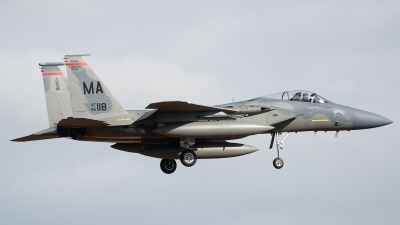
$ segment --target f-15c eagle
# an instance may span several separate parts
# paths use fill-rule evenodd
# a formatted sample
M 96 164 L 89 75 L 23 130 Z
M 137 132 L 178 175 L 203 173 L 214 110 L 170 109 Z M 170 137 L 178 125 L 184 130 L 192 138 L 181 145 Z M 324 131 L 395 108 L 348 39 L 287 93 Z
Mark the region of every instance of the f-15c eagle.
M 283 161 L 279 156 L 279 152 L 283 147 L 283 141 L 290 132 L 315 131 L 336 131 L 336 135 L 341 130 L 352 130 L 373 128 L 393 123 L 388 119 L 369 112 L 334 103 L 313 92 L 307 91 L 288 91 L 243 101 L 211 106 L 200 105 L 179 101 L 160 102 L 148 104 L 145 110 L 125 110 L 110 91 L 89 66 L 83 57 L 89 55 L 65 55 L 65 62 L 48 62 L 39 64 L 43 76 L 49 123 L 49 128 L 31 135 L 12 140 L 19 142 L 49 139 L 65 137 L 73 140 L 116 143 L 110 147 L 120 150 L 163 159 L 160 163 L 161 170 L 167 174 L 173 173 L 177 167 L 175 159 L 179 159 L 183 165 L 189 167 L 194 165 L 198 159 L 222 158 L 239 156 L 255 152 L 258 148 L 243 144 L 226 141 L 257 134 L 271 134 L 270 149 L 276 141 L 277 157 L 273 161 L 274 167 L 278 169 L 283 167 Z M 66 65 L 68 80 L 58 67 Z

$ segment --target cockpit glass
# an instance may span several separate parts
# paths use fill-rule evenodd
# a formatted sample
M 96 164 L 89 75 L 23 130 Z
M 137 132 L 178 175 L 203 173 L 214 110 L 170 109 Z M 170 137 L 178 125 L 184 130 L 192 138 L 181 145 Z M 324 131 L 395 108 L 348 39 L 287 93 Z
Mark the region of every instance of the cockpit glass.
M 292 101 L 306 102 L 317 103 L 330 103 L 332 102 L 328 100 L 317 94 L 313 92 L 300 90 L 296 90 L 294 91 L 287 91 L 273 94 L 264 96 L 261 97 L 263 98 L 276 99 L 280 99 Z

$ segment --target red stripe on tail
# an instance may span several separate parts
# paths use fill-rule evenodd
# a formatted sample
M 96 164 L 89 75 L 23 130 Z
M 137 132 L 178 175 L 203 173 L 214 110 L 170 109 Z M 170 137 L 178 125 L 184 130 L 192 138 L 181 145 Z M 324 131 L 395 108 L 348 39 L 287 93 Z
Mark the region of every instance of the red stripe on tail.
M 89 65 L 85 62 L 66 62 L 66 66 L 86 66 Z
M 63 74 L 63 72 L 43 72 L 42 75 L 45 76 L 62 76 Z

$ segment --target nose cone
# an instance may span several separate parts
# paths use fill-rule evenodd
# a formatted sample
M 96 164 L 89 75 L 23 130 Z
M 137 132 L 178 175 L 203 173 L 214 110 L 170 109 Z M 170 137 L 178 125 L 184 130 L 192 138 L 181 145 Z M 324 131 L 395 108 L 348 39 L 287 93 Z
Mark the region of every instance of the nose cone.
M 393 123 L 392 121 L 386 118 L 376 114 L 361 110 L 356 109 L 354 110 L 356 119 L 355 124 L 355 129 L 365 129 L 383 126 L 389 124 Z

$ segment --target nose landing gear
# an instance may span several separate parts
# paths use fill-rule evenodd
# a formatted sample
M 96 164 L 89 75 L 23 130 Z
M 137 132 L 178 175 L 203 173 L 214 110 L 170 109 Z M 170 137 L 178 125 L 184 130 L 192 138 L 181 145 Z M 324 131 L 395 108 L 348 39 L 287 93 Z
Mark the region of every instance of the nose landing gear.
M 282 151 L 283 147 L 283 143 L 286 137 L 288 136 L 289 132 L 287 132 L 286 134 L 285 132 L 283 139 L 281 140 L 279 139 L 279 135 L 282 133 L 272 133 L 272 137 L 270 145 L 270 149 L 272 149 L 275 136 L 276 136 L 276 141 L 277 153 L 278 157 L 273 160 L 273 165 L 276 169 L 280 169 L 283 167 L 284 163 L 282 159 L 280 157 L 280 148 Z
M 274 159 L 273 162 L 273 166 L 277 169 L 281 169 L 283 167 L 284 163 L 282 159 L 278 157 Z

